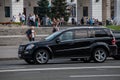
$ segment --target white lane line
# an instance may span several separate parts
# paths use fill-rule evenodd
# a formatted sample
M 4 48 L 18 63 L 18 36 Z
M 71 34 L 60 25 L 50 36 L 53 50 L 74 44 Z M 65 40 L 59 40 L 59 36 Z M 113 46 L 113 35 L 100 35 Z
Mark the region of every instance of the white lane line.
M 108 75 L 72 75 L 68 77 L 75 78 L 89 78 L 92 77 L 90 78 L 95 77 L 120 77 L 120 74 L 112 74 Z
M 43 71 L 56 70 L 71 70 L 84 69 L 107 69 L 120 68 L 120 66 L 97 66 L 95 67 L 68 67 L 54 68 L 38 68 L 24 69 L 19 69 L 5 70 L 0 70 L 0 73 L 5 72 L 17 72 L 30 71 Z
M 15 66 L 11 67 L 6 67 L 0 68 L 1 70 L 5 70 L 6 68 L 6 70 L 11 69 L 24 69 L 26 67 L 18 67 L 20 66 L 16 67 L 18 66 Z

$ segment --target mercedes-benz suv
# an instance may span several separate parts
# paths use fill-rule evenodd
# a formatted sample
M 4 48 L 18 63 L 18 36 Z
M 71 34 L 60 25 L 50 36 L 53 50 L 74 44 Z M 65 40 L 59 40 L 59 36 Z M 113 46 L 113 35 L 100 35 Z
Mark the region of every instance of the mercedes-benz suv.
M 20 58 L 24 59 L 27 63 L 32 64 L 44 64 L 48 62 L 50 60 L 48 59 L 61 58 L 79 59 L 85 62 L 90 62 L 92 60 L 100 63 L 105 61 L 108 56 L 111 56 L 116 55 L 117 52 L 116 48 L 115 39 L 111 30 L 106 28 L 98 27 L 78 27 L 76 28 L 71 28 L 63 30 L 58 31 L 52 34 L 47 37 L 42 41 L 27 43 L 29 44 L 21 45 L 19 47 L 18 54 Z

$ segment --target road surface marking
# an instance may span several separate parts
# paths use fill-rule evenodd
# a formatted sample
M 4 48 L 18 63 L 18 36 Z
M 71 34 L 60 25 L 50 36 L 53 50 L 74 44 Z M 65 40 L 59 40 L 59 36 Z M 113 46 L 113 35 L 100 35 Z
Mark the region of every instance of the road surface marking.
M 69 77 L 74 78 L 87 78 L 90 77 L 88 78 L 93 77 L 120 77 L 120 74 L 112 74 L 108 75 L 72 75 Z
M 13 66 L 9 67 L 0 68 L 0 70 L 4 70 L 7 69 L 5 70 L 12 69 L 24 69 L 25 67 L 14 66 L 12 67 Z
M 107 69 L 120 68 L 120 66 L 97 66 L 95 67 L 68 67 L 54 68 L 38 68 L 24 69 L 19 69 L 5 70 L 0 70 L 0 73 L 5 72 L 17 72 L 30 71 L 42 71 L 55 70 L 71 70 L 84 69 Z

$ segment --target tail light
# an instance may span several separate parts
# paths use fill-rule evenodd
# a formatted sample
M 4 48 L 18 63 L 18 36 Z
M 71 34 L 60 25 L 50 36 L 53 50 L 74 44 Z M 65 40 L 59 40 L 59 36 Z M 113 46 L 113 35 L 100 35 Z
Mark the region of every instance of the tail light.
M 112 40 L 112 45 L 115 45 L 116 43 L 116 39 L 114 37 Z

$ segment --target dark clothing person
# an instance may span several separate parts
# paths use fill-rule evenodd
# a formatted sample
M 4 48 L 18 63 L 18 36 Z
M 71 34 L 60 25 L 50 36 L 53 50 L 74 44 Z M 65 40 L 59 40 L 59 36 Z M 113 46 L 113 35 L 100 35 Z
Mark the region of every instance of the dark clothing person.
M 29 29 L 26 31 L 26 35 L 30 42 L 31 40 L 32 42 L 32 39 L 31 32 L 32 34 L 31 29 Z
M 72 20 L 72 24 L 75 24 L 75 19 L 74 18 L 70 19 Z
M 32 27 L 26 31 L 27 39 L 28 37 L 29 41 L 35 41 L 35 37 L 36 31 L 35 33 L 34 27 Z
M 58 27 L 53 27 L 53 32 L 52 30 L 53 33 L 57 31 L 59 31 Z
M 84 18 L 81 19 L 81 24 L 84 25 Z

